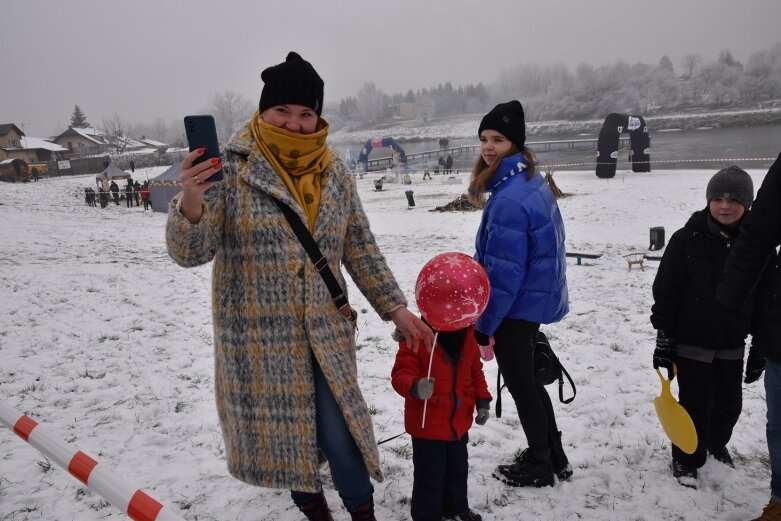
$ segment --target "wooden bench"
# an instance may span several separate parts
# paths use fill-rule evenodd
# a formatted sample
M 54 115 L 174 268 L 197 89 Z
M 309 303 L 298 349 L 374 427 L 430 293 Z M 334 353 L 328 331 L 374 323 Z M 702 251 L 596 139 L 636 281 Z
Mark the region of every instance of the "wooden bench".
M 567 252 L 565 257 L 573 257 L 577 259 L 577 265 L 581 265 L 581 259 L 585 258 L 586 259 L 596 259 L 601 258 L 602 254 L 579 253 L 577 252 Z
M 633 265 L 639 265 L 644 272 L 644 264 L 645 252 L 634 252 L 624 255 L 624 257 L 628 263 L 628 269 L 631 271 Z

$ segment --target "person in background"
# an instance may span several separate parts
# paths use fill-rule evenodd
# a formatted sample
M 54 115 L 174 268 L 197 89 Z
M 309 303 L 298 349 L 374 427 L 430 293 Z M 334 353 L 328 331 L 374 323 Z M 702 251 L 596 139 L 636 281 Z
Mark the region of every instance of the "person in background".
M 139 193 L 140 191 L 140 196 L 144 206 L 144 211 L 151 207 L 150 195 L 150 191 L 149 186 L 146 180 L 140 188 Z
M 128 208 L 133 206 L 133 183 L 132 179 L 128 179 L 125 189 L 125 193 L 126 205 Z
M 448 154 L 447 158 L 446 158 L 444 166 L 445 170 L 444 173 L 447 174 L 452 174 L 453 172 L 452 173 L 453 160 L 452 155 Z
M 724 336 L 730 334 L 729 325 L 740 321 L 740 311 L 751 297 L 753 291 L 757 292 L 754 342 L 758 342 L 762 352 L 749 352 L 746 368 L 746 381 L 759 379 L 765 369 L 764 383 L 766 393 L 767 415 L 766 435 L 771 469 L 770 498 L 757 521 L 781 520 L 781 267 L 777 250 L 781 242 L 781 155 L 779 155 L 765 177 L 755 199 L 751 213 L 743 219 L 738 236 L 727 259 L 722 278 L 716 292 L 716 300 L 722 307 L 715 317 L 712 327 Z
M 490 417 L 489 407 L 492 398 L 487 387 L 472 326 L 454 331 L 438 333 L 431 365 L 431 379 L 427 378 L 430 354 L 421 348 L 416 352 L 408 348 L 405 340 L 401 339 L 392 373 L 392 386 L 405 400 L 405 428 L 412 438 L 414 476 L 411 505 L 412 521 L 438 521 L 444 518 L 459 521 L 481 521 L 482 517 L 469 508 L 467 489 L 468 467 L 468 431 L 472 424 L 474 409 L 478 410 L 474 422 L 483 426 Z M 426 400 L 425 428 L 422 426 L 424 405 Z
M 723 337 L 710 324 L 716 309 L 716 288 L 730 250 L 739 234 L 739 226 L 752 204 L 754 194 L 751 176 L 735 165 L 717 171 L 706 186 L 706 208 L 694 212 L 684 227 L 673 234 L 665 250 L 653 284 L 654 302 L 650 319 L 657 332 L 653 361 L 653 368 L 666 368 L 670 379 L 676 376 L 673 366 L 677 367 L 680 403 L 692 418 L 698 437 L 698 444 L 694 454 L 686 454 L 677 445 L 672 445 L 672 473 L 681 485 L 697 489 L 698 469 L 704 465 L 709 454 L 724 465 L 735 466 L 727 446 L 742 409 L 742 383 L 745 333 L 736 330 Z M 753 303 L 744 308 L 742 312 L 748 319 L 753 310 Z M 750 359 L 756 354 L 756 344 L 752 344 Z M 759 375 L 754 375 L 746 381 L 754 381 Z
M 140 183 L 136 180 L 133 184 L 133 196 L 135 203 L 136 207 L 140 205 L 140 191 L 141 187 Z
M 112 180 L 109 187 L 109 191 L 110 191 L 116 205 L 119 205 L 119 188 L 115 181 Z
M 485 205 L 476 238 L 476 259 L 487 272 L 491 289 L 489 304 L 476 323 L 475 337 L 480 345 L 488 347 L 493 345 L 498 367 L 514 400 L 529 447 L 518 453 L 511 464 L 497 466 L 493 476 L 512 486 L 545 486 L 554 484 L 554 474 L 560 479 L 569 479 L 573 470 L 564 452 L 550 397 L 542 384 L 535 381 L 533 357 L 535 336 L 541 325 L 560 321 L 568 313 L 564 225 L 555 197 L 537 169 L 533 151 L 525 146 L 525 122 L 523 108 L 518 100 L 499 104 L 483 117 L 478 130 L 481 147 L 470 181 L 469 196 L 473 204 L 482 205 L 486 193 L 492 193 Z
M 205 149 L 192 151 L 182 160 L 182 193 L 171 200 L 166 231 L 168 253 L 180 266 L 191 267 L 214 261 L 212 286 L 215 347 L 215 388 L 229 471 L 233 476 L 252 485 L 290 490 L 293 501 L 309 520 L 331 521 L 332 517 L 322 487 L 318 465 L 318 448 L 327 456 L 333 482 L 353 520 L 375 520 L 371 478 L 383 480 L 371 416 L 358 384 L 354 331 L 348 306 L 337 308 L 321 276 L 298 239 L 278 204 L 289 206 L 312 235 L 346 297 L 342 264 L 376 312 L 385 320 L 392 320 L 411 346 L 427 345 L 430 349 L 434 335 L 429 326 L 407 309 L 407 303 L 374 238 L 348 165 L 327 143 L 329 123 L 321 117 L 325 84 L 311 64 L 292 51 L 284 62 L 265 69 L 258 111 L 232 136 L 219 157 L 195 164 Z M 225 177 L 221 182 L 209 181 L 209 177 L 222 168 Z
M 108 194 L 102 184 L 100 184 L 98 188 L 98 195 L 101 208 L 105 208 L 108 204 Z

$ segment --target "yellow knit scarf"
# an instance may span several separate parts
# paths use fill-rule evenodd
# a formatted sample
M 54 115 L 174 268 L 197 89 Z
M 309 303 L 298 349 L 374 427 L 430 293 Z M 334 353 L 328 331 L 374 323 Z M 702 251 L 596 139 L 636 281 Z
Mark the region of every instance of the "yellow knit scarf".
M 250 126 L 253 137 L 265 158 L 270 162 L 288 188 L 293 197 L 303 209 L 306 215 L 309 229 L 313 230 L 318 213 L 321 195 L 320 178 L 322 173 L 332 161 L 326 143 L 329 127 L 325 119 L 319 118 L 315 132 L 311 134 L 299 134 L 264 122 L 259 111 L 255 112 Z

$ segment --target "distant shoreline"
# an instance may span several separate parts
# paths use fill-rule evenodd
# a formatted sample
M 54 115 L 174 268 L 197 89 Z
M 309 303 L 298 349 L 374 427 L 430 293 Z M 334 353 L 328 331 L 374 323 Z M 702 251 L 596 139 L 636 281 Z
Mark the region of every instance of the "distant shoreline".
M 455 139 L 465 139 L 474 138 L 481 115 L 473 114 L 436 120 L 425 123 L 421 120 L 402 121 L 392 124 L 386 124 L 374 129 L 343 130 L 339 129 L 331 134 L 331 141 L 335 144 L 346 144 L 361 143 L 373 138 L 390 136 L 400 143 L 422 141 L 442 138 Z M 644 118 L 651 131 L 672 130 L 691 130 L 705 127 L 716 128 L 757 126 L 771 124 L 781 124 L 781 107 L 693 112 L 649 116 Z M 543 136 L 547 137 L 572 136 L 583 134 L 598 134 L 604 120 L 591 120 L 575 121 L 556 120 L 536 122 L 527 121 L 527 135 L 536 137 Z

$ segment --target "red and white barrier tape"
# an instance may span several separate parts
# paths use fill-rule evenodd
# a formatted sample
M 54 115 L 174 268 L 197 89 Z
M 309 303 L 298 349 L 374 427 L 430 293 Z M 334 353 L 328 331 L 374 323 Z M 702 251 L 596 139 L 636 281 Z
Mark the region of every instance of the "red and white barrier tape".
M 738 162 L 755 161 L 776 161 L 775 157 L 764 158 L 760 156 L 755 158 L 719 158 L 687 159 L 665 160 L 664 159 L 648 161 L 635 161 L 634 164 L 642 164 L 646 163 L 657 164 L 696 163 L 730 162 L 734 163 Z M 545 170 L 566 167 L 583 167 L 592 168 L 600 164 L 609 165 L 617 163 L 603 162 L 582 162 L 580 163 L 546 164 L 542 163 L 537 165 L 538 170 Z M 626 162 L 631 166 L 632 162 Z
M 69 472 L 73 476 L 125 513 L 135 521 L 184 521 L 182 518 L 143 491 L 132 486 L 124 481 L 108 468 L 73 446 L 56 438 L 44 427 L 28 416 L 20 413 L 8 404 L 0 400 L 0 422 L 47 457 Z

